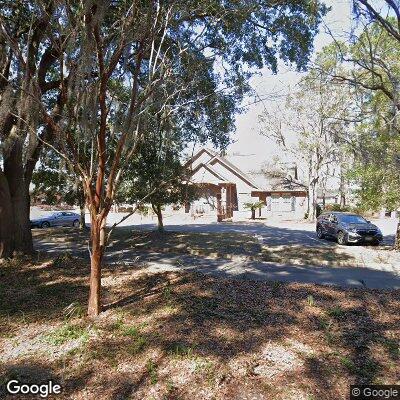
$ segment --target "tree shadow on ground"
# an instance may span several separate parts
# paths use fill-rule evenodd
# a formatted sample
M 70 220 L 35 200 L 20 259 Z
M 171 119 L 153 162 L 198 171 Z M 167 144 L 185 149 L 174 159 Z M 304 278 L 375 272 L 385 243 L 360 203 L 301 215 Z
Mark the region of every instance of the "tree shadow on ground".
M 191 232 L 184 231 L 188 226 L 173 226 L 178 231 L 161 234 L 144 230 L 132 231 L 131 227 L 123 227 L 116 230 L 105 257 L 106 263 L 117 265 L 135 265 L 139 262 L 152 264 L 157 271 L 175 269 L 192 270 L 235 278 L 268 280 L 275 279 L 308 282 L 388 288 L 400 287 L 400 279 L 395 272 L 391 273 L 377 266 L 384 261 L 375 262 L 376 267 L 364 262 L 332 241 L 316 239 L 314 233 L 306 230 L 271 227 L 254 223 L 226 224 L 190 225 Z M 88 253 L 85 243 L 74 238 L 72 230 L 65 228 L 50 236 L 40 231 L 35 241 L 38 248 L 53 254 L 70 251 L 72 254 L 88 258 Z
M 1 318 L 5 324 L 14 319 L 24 321 L 59 318 L 62 309 L 72 302 L 83 301 L 88 290 L 86 282 L 89 269 L 87 263 L 77 262 L 72 259 L 64 262 L 60 256 L 54 260 L 41 261 L 22 259 L 16 259 L 5 262 L 0 265 L 1 280 L 0 284 Z
M 30 259 L 13 259 L 0 264 L 0 321 L 2 328 L 0 332 L 0 337 L 11 335 L 19 326 L 27 323 L 62 319 L 67 312 L 66 308 L 72 304 L 79 308 L 81 313 L 85 313 L 89 288 L 89 278 L 90 266 L 86 260 L 73 256 L 69 253 L 63 253 L 53 259 L 48 256 L 44 260 Z M 116 273 L 122 276 L 127 273 L 131 275 L 133 268 L 123 265 L 116 266 L 104 266 L 103 273 L 103 279 Z M 110 294 L 107 286 L 103 285 L 102 295 L 106 302 Z M 142 267 L 140 263 L 134 268 L 138 270 Z
M 300 245 L 293 245 L 289 246 L 284 245 L 280 246 L 264 246 L 262 251 L 261 260 L 263 261 L 281 264 L 294 265 L 299 264 L 319 266 L 340 267 L 353 267 L 356 263 L 355 257 L 347 253 L 343 253 L 338 252 L 336 247 L 322 247 L 318 246 L 312 247 L 307 247 Z
M 237 256 L 244 257 L 255 257 L 261 252 L 261 246 L 257 239 L 247 234 L 232 232 L 223 233 L 195 232 L 169 232 L 160 233 L 156 231 L 134 231 L 125 229 L 117 232 L 113 239 L 109 249 L 111 253 L 125 250 L 139 254 L 154 253 L 166 253 L 187 254 L 218 258 L 231 259 Z
M 162 235 L 152 231 L 154 225 L 128 226 L 116 228 L 112 236 L 112 240 L 109 247 L 110 252 L 117 251 L 130 246 L 131 252 L 151 249 L 153 246 L 160 249 L 172 251 L 170 247 L 186 245 L 202 248 L 203 251 L 229 253 L 246 255 L 250 252 L 257 251 L 259 243 L 264 243 L 270 246 L 289 245 L 299 245 L 309 247 L 315 246 L 317 243 L 319 247 L 332 247 L 336 245 L 331 241 L 317 241 L 314 233 L 306 230 L 298 229 L 290 229 L 267 226 L 263 224 L 245 222 L 247 223 L 211 224 L 171 225 L 166 232 Z M 49 252 L 55 252 L 70 251 L 77 255 L 84 252 L 87 254 L 87 242 L 88 234 L 77 231 L 70 228 L 63 228 L 59 229 L 34 230 L 35 243 L 39 250 L 43 249 Z
M 82 395 L 100 399 L 149 398 L 153 393 L 159 398 L 203 398 L 204 390 L 220 398 L 268 397 L 287 398 L 286 388 L 296 383 L 298 390 L 314 396 L 324 387 L 323 395 L 318 395 L 318 399 L 344 398 L 351 382 L 393 382 L 399 372 L 398 355 L 398 338 L 400 334 L 400 291 L 382 291 L 358 289 L 347 290 L 325 286 L 269 282 L 241 281 L 189 273 L 148 274 L 130 267 L 105 267 L 104 276 L 106 308 L 97 321 L 70 320 L 69 324 L 84 324 L 91 333 L 84 344 L 54 360 L 45 353 L 39 355 L 23 354 L 25 362 L 10 360 L 2 365 L 2 380 L 29 367 L 37 370 L 31 376 L 53 376 L 65 384 L 65 398 Z M 51 330 L 53 320 L 64 323 L 61 311 L 73 299 L 88 295 L 84 281 L 88 266 L 73 259 L 75 269 L 66 261 L 57 266 L 20 266 L 19 270 L 1 270 L 9 291 L 1 305 L 3 314 L 25 328 L 39 323 Z M 13 302 L 11 293 L 17 296 L 29 288 L 31 304 L 14 303 L 12 311 L 6 303 Z M 23 325 L 18 316 L 18 306 L 30 318 Z M 43 292 L 43 287 L 56 285 L 60 292 L 51 290 Z M 282 364 L 280 359 L 289 360 L 289 370 Z M 1 343 L 14 343 L 6 338 Z M 279 358 L 271 358 L 277 351 Z
M 190 252 L 190 250 L 199 251 L 203 254 L 217 254 L 221 257 L 232 254 L 237 255 L 250 256 L 257 253 L 261 244 L 272 248 L 282 246 L 301 246 L 307 249 L 317 247 L 321 249 L 328 248 L 334 249 L 339 247 L 334 239 L 328 238 L 321 240 L 317 239 L 315 233 L 306 229 L 295 229 L 283 227 L 269 226 L 264 224 L 245 222 L 243 223 L 216 223 L 206 224 L 172 225 L 162 234 L 154 230 L 154 225 L 148 224 L 117 227 L 114 231 L 108 248 L 110 252 L 116 252 L 128 248 L 129 252 L 137 251 L 137 253 L 155 250 L 166 251 Z M 33 229 L 33 235 L 37 248 L 46 252 L 57 253 L 68 251 L 80 256 L 88 256 L 88 246 L 89 232 L 84 232 L 71 228 L 48 229 Z M 394 235 L 386 235 L 380 248 L 385 249 L 391 248 L 394 243 Z
M 400 292 L 385 293 L 365 290 L 344 290 L 336 288 L 304 285 L 252 282 L 235 282 L 208 277 L 188 275 L 178 278 L 173 274 L 164 274 L 151 277 L 151 288 L 147 297 L 129 296 L 109 305 L 109 311 L 123 306 L 126 314 L 139 319 L 153 314 L 157 318 L 151 321 L 151 329 L 147 330 L 147 342 L 160 349 L 163 354 L 178 355 L 189 358 L 194 354 L 199 357 L 218 359 L 221 365 L 226 365 L 244 354 L 250 355 L 245 366 L 245 377 L 262 392 L 262 381 L 264 377 L 254 373 L 254 367 L 264 361 L 261 354 L 266 345 L 283 343 L 289 348 L 288 340 L 297 342 L 313 350 L 312 356 L 306 355 L 302 366 L 293 372 L 297 381 L 301 373 L 304 377 L 303 384 L 312 392 L 325 393 L 317 398 L 328 399 L 345 394 L 348 387 L 341 384 L 376 382 L 383 378 L 391 380 L 400 369 L 394 364 L 390 365 L 390 360 L 398 360 L 398 354 L 394 350 L 399 343 L 394 332 L 400 332 L 400 319 L 394 315 L 400 310 Z M 238 384 L 230 369 L 221 372 L 226 382 L 226 390 Z M 377 308 L 384 307 L 394 319 L 389 323 Z M 288 384 L 291 379 L 289 374 L 279 377 Z M 137 281 L 132 281 L 125 286 L 128 293 L 130 285 L 137 287 Z

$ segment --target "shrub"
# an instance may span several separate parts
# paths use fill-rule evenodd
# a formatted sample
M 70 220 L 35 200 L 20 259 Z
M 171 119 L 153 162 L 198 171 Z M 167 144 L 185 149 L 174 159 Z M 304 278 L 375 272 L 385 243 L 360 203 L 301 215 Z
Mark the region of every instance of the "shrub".
M 308 295 L 307 300 L 307 302 L 309 306 L 313 306 L 315 305 L 315 301 L 313 296 L 312 295 Z
M 243 204 L 244 208 L 250 210 L 251 210 L 251 219 L 255 219 L 255 213 L 257 209 L 260 209 L 265 206 L 265 203 L 262 201 L 257 201 L 253 202 L 247 202 Z
M 149 359 L 146 365 L 147 371 L 149 375 L 151 384 L 156 384 L 158 380 L 157 370 L 157 366 L 155 362 L 151 359 Z
M 346 207 L 342 208 L 340 204 L 334 203 L 336 204 L 329 204 L 325 205 L 324 210 L 327 211 L 335 211 L 339 212 L 341 211 L 345 211 L 344 209 L 348 207 Z
M 67 342 L 74 340 L 79 339 L 86 342 L 89 338 L 89 333 L 87 328 L 80 326 L 67 324 L 58 328 L 45 336 L 48 342 L 54 345 L 61 345 Z
M 324 207 L 324 211 L 343 212 L 351 212 L 357 214 L 362 214 L 364 210 L 362 207 L 358 206 L 348 206 L 350 205 L 344 206 L 343 207 L 339 204 L 335 203 L 336 204 L 329 204 Z
M 345 311 L 339 306 L 337 305 L 333 307 L 329 309 L 328 309 L 327 313 L 330 317 L 337 318 L 341 318 L 345 313 Z

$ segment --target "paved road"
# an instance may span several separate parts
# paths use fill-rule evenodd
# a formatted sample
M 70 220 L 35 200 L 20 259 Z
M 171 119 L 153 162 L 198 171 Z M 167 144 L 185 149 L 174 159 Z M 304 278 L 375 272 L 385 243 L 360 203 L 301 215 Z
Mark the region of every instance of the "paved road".
M 272 260 L 266 262 L 256 261 L 243 257 L 237 257 L 232 260 L 211 258 L 200 256 L 153 252 L 141 253 L 131 249 L 114 251 L 112 247 L 107 251 L 106 263 L 123 263 L 135 265 L 145 265 L 149 271 L 188 270 L 238 279 L 261 280 L 271 280 L 361 287 L 391 289 L 400 289 L 400 256 L 387 248 L 380 248 L 361 246 L 340 246 L 332 241 L 321 241 L 316 238 L 313 225 L 302 222 L 268 222 L 268 225 L 258 222 L 241 222 L 243 223 L 174 224 L 166 225 L 167 229 L 173 231 L 217 232 L 233 232 L 244 233 L 254 236 L 272 252 Z M 83 245 L 73 247 L 69 244 L 53 244 L 49 242 L 36 243 L 42 250 L 58 252 L 68 250 L 80 255 L 87 256 L 87 248 Z M 382 220 L 377 222 L 385 235 L 385 245 L 392 244 L 395 221 Z M 332 254 L 338 259 L 317 266 L 314 259 L 311 263 L 308 256 L 317 252 L 319 256 L 325 252 Z M 284 256 L 291 252 L 298 253 L 300 262 L 287 261 Z M 154 224 L 145 224 L 140 226 L 132 226 L 133 229 L 154 229 Z

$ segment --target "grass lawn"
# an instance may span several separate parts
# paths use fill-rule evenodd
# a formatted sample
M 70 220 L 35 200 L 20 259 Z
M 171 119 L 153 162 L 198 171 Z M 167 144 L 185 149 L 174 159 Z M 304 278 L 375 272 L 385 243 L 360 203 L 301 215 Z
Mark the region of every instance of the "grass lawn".
M 186 273 L 145 274 L 141 264 L 134 268 L 123 265 L 104 268 L 103 276 L 105 310 L 97 320 L 91 322 L 84 317 L 86 307 L 88 263 L 65 254 L 57 258 L 31 262 L 25 259 L 0 265 L 0 398 L 7 398 L 3 383 L 11 378 L 34 382 L 52 379 L 64 386 L 63 399 L 248 399 L 347 399 L 350 383 L 372 383 L 400 384 L 400 291 L 383 291 L 360 289 L 342 289 L 312 285 L 233 281 Z

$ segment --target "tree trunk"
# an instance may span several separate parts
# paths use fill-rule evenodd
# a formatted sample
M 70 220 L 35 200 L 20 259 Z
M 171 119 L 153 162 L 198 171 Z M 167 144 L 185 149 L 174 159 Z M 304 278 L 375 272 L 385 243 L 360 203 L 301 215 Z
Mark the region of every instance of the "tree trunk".
M 307 220 L 312 222 L 314 217 L 313 218 L 314 212 L 314 204 L 313 206 L 314 191 L 313 184 L 309 184 L 308 191 L 308 215 Z
M 25 182 L 22 155 L 22 143 L 20 139 L 16 139 L 4 158 L 4 173 L 8 182 L 11 199 L 14 225 L 13 230 L 13 235 L 14 239 L 13 246 L 13 250 L 18 253 L 29 254 L 33 253 L 33 246 L 30 222 L 30 207 L 29 184 Z
M 345 176 L 343 171 L 343 167 L 341 165 L 340 180 L 340 184 L 339 188 L 340 196 L 340 207 L 343 208 L 346 206 L 346 189 Z
M 251 219 L 254 220 L 255 220 L 255 216 L 256 210 L 257 209 L 253 208 L 251 210 Z
M 309 208 L 308 220 L 311 222 L 315 221 L 316 216 L 317 204 L 317 186 L 315 182 L 312 182 L 309 186 L 308 194 L 310 207 Z
M 317 217 L 317 213 L 318 201 L 318 190 L 316 185 L 315 185 L 313 193 L 313 200 L 312 204 L 313 210 L 313 220 L 314 222 Z
M 79 228 L 82 232 L 83 231 L 86 229 L 85 214 L 85 203 L 81 203 L 79 204 L 80 210 L 80 221 Z
M 157 216 L 158 222 L 158 231 L 160 232 L 164 232 L 163 218 L 161 205 L 160 204 L 154 205 L 152 203 L 152 207 Z
M 322 199 L 322 206 L 324 210 L 326 205 L 327 186 L 327 176 L 322 176 L 320 180 L 320 184 Z M 328 171 L 327 171 L 326 175 L 328 175 Z M 327 170 L 328 170 L 328 166 L 327 165 Z M 318 203 L 318 199 L 317 197 L 317 201 Z
M 394 244 L 395 249 L 400 251 L 400 217 L 399 220 L 397 224 L 397 226 L 395 238 L 395 246 Z
M 12 255 L 13 247 L 13 227 L 12 220 L 13 222 L 12 210 L 11 197 L 9 191 L 8 183 L 6 178 L 2 170 L 0 168 L 0 258 L 7 258 Z
M 77 196 L 80 212 L 80 223 L 79 227 L 81 231 L 85 230 L 86 228 L 85 215 L 85 197 L 84 192 L 82 186 L 80 182 L 78 182 Z
M 90 286 L 88 308 L 88 317 L 97 317 L 101 311 L 101 270 L 103 257 L 105 249 L 105 235 L 106 219 L 99 223 L 96 215 L 91 217 L 91 261 L 90 282 Z

